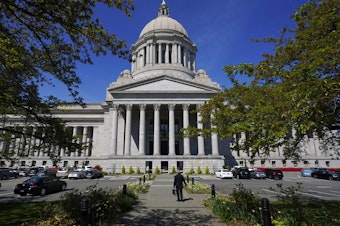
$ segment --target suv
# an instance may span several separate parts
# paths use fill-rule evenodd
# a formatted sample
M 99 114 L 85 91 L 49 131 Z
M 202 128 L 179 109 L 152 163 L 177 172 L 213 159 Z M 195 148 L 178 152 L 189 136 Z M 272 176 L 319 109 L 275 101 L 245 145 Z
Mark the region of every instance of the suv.
M 272 179 L 277 179 L 282 180 L 283 176 L 283 174 L 281 170 L 275 169 L 265 169 L 264 172 L 266 173 L 266 177 Z
M 248 169 L 249 168 L 243 167 L 236 167 L 238 168 L 234 168 L 232 169 L 233 175 L 234 177 L 240 179 L 250 179 L 250 173 Z

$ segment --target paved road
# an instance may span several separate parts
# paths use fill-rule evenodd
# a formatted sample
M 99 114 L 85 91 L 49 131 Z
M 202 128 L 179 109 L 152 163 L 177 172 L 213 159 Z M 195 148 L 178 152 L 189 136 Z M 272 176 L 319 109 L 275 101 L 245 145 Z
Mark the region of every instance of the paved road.
M 21 196 L 13 194 L 13 190 L 16 184 L 22 182 L 28 178 L 21 178 L 5 180 L 1 181 L 2 185 L 0 189 L 0 202 L 17 201 L 17 202 L 52 201 L 60 199 L 60 196 L 69 191 L 74 189 L 83 190 L 90 186 L 95 186 L 98 188 L 102 188 L 116 190 L 121 189 L 122 186 L 128 182 L 133 181 L 137 181 L 140 179 L 137 177 L 119 176 L 121 177 L 106 177 L 98 179 L 87 179 L 77 180 L 61 179 L 67 182 L 67 188 L 65 191 L 47 195 L 42 197 L 43 196 L 30 196 L 32 195 L 25 196 Z
M 210 186 L 214 184 L 216 191 L 222 194 L 228 194 L 241 183 L 246 189 L 251 189 L 253 193 L 265 198 L 274 199 L 279 194 L 279 190 L 276 184 L 281 184 L 285 188 L 296 186 L 300 182 L 302 189 L 298 192 L 304 197 L 314 200 L 336 200 L 340 201 L 340 181 L 331 181 L 306 177 L 302 177 L 297 173 L 284 173 L 284 177 L 283 180 L 275 180 L 267 179 L 263 180 L 247 179 L 219 179 L 212 175 L 213 176 L 208 175 L 194 176 L 194 181 L 199 181 L 207 184 Z M 13 189 L 17 183 L 21 182 L 26 178 L 22 178 L 6 180 L 1 181 L 2 186 L 0 189 L 0 202 L 13 201 L 51 201 L 60 199 L 60 196 L 66 192 L 75 189 L 83 190 L 90 186 L 95 185 L 99 188 L 106 188 L 116 190 L 121 189 L 122 185 L 130 181 L 138 181 L 140 177 L 121 176 L 117 177 L 106 177 L 99 179 L 90 180 L 86 179 L 80 180 L 65 180 L 68 185 L 67 191 L 47 195 L 43 197 L 39 196 L 29 196 L 23 197 L 13 194 Z M 190 184 L 192 181 L 192 177 L 190 177 Z
M 280 191 L 278 185 L 282 185 L 282 187 L 286 189 L 290 187 L 297 187 L 299 183 L 302 189 L 296 192 L 303 197 L 310 200 L 327 200 L 331 201 L 335 200 L 340 201 L 340 181 L 332 181 L 307 177 L 302 177 L 297 173 L 284 173 L 284 177 L 283 180 L 277 180 L 267 179 L 263 180 L 259 179 L 221 179 L 215 178 L 211 176 L 203 176 L 195 179 L 203 183 L 210 185 L 214 184 L 216 191 L 222 194 L 228 194 L 241 183 L 246 189 L 251 189 L 254 194 L 257 194 L 261 197 L 265 197 L 269 199 L 275 199 L 279 195 L 283 195 Z

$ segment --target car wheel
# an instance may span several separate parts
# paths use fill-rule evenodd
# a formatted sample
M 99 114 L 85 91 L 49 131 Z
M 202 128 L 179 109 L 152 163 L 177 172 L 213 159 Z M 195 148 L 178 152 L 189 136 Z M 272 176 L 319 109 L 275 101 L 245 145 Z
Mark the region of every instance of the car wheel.
M 26 196 L 28 194 L 26 193 L 20 193 L 20 196 Z
M 40 192 L 41 197 L 42 196 L 46 195 L 47 191 L 46 188 L 42 188 Z
M 334 179 L 331 175 L 329 178 L 329 180 L 333 180 Z
M 313 178 L 317 178 L 317 174 L 316 176 L 314 173 Z
M 236 178 L 239 179 L 240 179 L 240 175 L 237 175 Z
M 63 184 L 61 188 L 62 191 L 65 191 L 66 189 L 66 184 Z

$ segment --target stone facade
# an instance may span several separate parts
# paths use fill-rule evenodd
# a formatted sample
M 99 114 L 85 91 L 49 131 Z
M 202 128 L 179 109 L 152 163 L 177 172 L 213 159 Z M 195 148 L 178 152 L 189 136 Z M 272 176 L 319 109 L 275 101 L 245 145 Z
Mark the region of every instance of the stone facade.
M 199 166 L 203 173 L 208 168 L 210 173 L 224 166 L 243 165 L 258 167 L 294 167 L 319 166 L 340 167 L 340 161 L 320 152 L 318 140 L 310 137 L 305 149 L 305 159 L 301 162 L 295 162 L 284 159 L 280 148 L 268 158 L 251 160 L 247 153 L 230 151 L 230 146 L 236 141 L 242 140 L 242 136 L 221 140 L 214 133 L 209 137 L 184 138 L 180 136 L 180 129 L 190 126 L 205 127 L 200 121 L 200 115 L 193 112 L 207 101 L 220 90 L 219 85 L 211 80 L 208 74 L 203 70 L 196 70 L 196 45 L 192 43 L 186 31 L 181 24 L 169 16 L 169 8 L 163 0 L 158 12 L 158 16 L 144 27 L 137 41 L 132 47 L 132 57 L 131 70 L 123 70 L 117 80 L 111 83 L 107 89 L 105 102 L 98 104 L 87 104 L 86 108 L 76 105 L 64 105 L 53 111 L 54 115 L 66 121 L 67 128 L 78 138 L 78 142 L 89 144 L 79 153 L 73 153 L 69 155 L 63 150 L 58 150 L 62 158 L 60 166 L 100 165 L 107 172 L 120 173 L 124 166 L 127 172 L 131 166 L 136 173 L 138 169 L 142 172 L 158 168 L 162 171 L 170 171 L 174 168 L 188 172 L 191 168 L 196 172 Z M 52 164 L 44 151 L 28 152 L 28 158 L 19 158 L 10 165 L 48 165 Z M 17 137 L 10 143 L 2 143 L 2 151 L 15 151 L 19 149 L 21 137 Z M 11 123 L 21 123 L 17 118 L 11 117 Z M 31 143 L 39 142 L 32 137 Z

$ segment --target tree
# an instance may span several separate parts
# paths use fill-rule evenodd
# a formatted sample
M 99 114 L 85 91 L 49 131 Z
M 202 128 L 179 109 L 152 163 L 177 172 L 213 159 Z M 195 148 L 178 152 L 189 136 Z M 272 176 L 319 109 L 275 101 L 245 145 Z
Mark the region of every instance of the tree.
M 51 0 L 47 1 L 41 0 L 0 0 L 0 112 L 1 116 L 0 137 L 0 142 L 9 142 L 19 136 L 24 138 L 22 148 L 29 142 L 27 138 L 33 136 L 39 139 L 40 143 L 35 148 L 46 146 L 50 147 L 48 153 L 52 158 L 59 159 L 58 155 L 52 151 L 53 147 L 64 148 L 70 151 L 75 151 L 80 149 L 79 145 L 75 144 L 71 133 L 67 132 L 64 127 L 64 122 L 52 116 L 51 109 L 56 108 L 61 101 L 51 95 L 47 97 L 41 97 L 39 93 L 39 87 L 48 84 L 53 84 L 52 78 L 58 80 L 64 84 L 69 91 L 75 102 L 85 106 L 77 91 L 78 85 L 82 82 L 75 71 L 77 63 L 91 64 L 91 54 L 97 55 L 110 53 L 128 59 L 128 52 L 126 43 L 104 29 L 99 20 L 93 17 L 95 8 L 98 3 L 106 5 L 111 8 L 117 8 L 125 12 L 128 17 L 133 9 L 133 0 Z M 10 124 L 13 117 L 19 117 L 24 125 L 34 125 L 43 130 L 40 134 L 30 129 L 24 129 L 20 126 Z M 13 154 L 1 152 L 1 158 L 9 158 Z M 27 152 L 23 149 L 21 154 L 25 156 Z
M 212 123 L 212 129 L 205 128 L 202 132 L 192 127 L 185 131 L 186 137 L 202 133 L 206 135 L 216 131 L 222 139 L 244 132 L 247 138 L 241 142 L 235 144 L 234 149 L 249 152 L 251 157 L 258 155 L 265 157 L 278 146 L 284 145 L 284 155 L 288 158 L 300 159 L 301 155 L 300 147 L 309 135 L 315 134 L 326 144 L 339 144 L 339 135 L 334 134 L 334 129 L 339 129 L 340 123 L 339 119 L 340 81 L 339 73 L 340 67 L 340 0 L 311 0 L 304 5 L 298 8 L 292 18 L 296 23 L 296 29 L 283 28 L 280 38 L 267 38 L 255 41 L 261 42 L 274 43 L 275 50 L 273 54 L 263 53 L 263 60 L 256 65 L 246 63 L 238 65 L 228 65 L 223 68 L 233 85 L 232 89 L 225 89 L 219 93 L 200 109 L 204 123 Z M 239 82 L 240 76 L 247 76 L 250 82 L 244 83 Z M 208 121 L 212 113 L 211 122 Z

